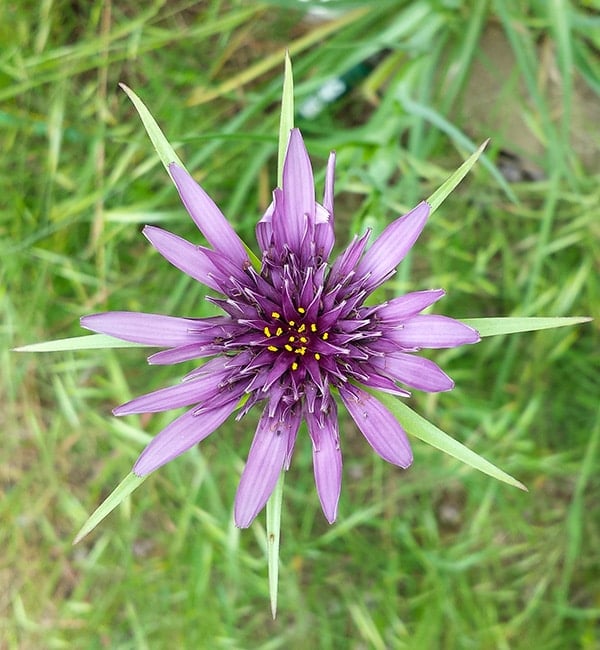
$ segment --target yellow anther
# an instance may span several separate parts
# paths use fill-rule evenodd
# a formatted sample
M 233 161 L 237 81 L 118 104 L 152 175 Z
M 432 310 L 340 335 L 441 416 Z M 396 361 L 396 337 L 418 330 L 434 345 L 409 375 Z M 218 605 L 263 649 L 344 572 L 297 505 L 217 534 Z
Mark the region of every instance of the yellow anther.
M 298 332 L 301 333 L 305 331 L 306 329 L 306 328 L 305 324 L 303 324 L 298 328 Z
M 321 356 L 319 353 L 315 353 L 314 356 L 314 357 L 317 361 L 320 360 Z
M 307 341 L 309 340 L 305 337 L 304 336 L 300 337 L 300 342 L 305 343 L 309 342 Z
M 267 337 L 271 337 L 271 332 L 268 326 L 266 326 L 263 331 L 264 333 Z
M 293 350 L 292 346 L 288 344 L 287 343 L 284 347 L 287 351 L 292 352 Z
M 316 332 L 317 330 L 316 323 L 315 325 L 314 323 L 310 325 L 310 328 L 312 332 Z
M 271 313 L 271 317 L 277 319 L 281 318 L 280 317 L 280 313 L 274 311 Z
M 278 327 L 275 333 L 277 335 L 275 336 L 279 336 L 283 333 L 283 329 L 280 327 Z
M 289 326 L 294 327 L 295 325 L 295 321 L 291 320 L 288 322 Z
M 303 314 L 304 314 L 306 310 L 302 307 L 298 307 L 298 313 Z
M 327 332 L 323 333 L 322 338 L 323 340 L 327 340 L 329 338 L 329 334 L 330 333 Z
M 295 336 L 289 336 L 288 340 L 291 342 L 293 342 L 295 340 Z
M 270 345 L 270 346 L 267 347 L 268 350 L 273 352 L 278 351 L 278 348 L 275 346 Z
M 298 364 L 297 362 L 293 362 L 291 366 L 292 370 L 294 370 L 294 371 L 298 369 Z
M 297 354 L 304 355 L 306 352 L 306 347 L 303 346 L 303 347 L 296 349 L 293 351 Z

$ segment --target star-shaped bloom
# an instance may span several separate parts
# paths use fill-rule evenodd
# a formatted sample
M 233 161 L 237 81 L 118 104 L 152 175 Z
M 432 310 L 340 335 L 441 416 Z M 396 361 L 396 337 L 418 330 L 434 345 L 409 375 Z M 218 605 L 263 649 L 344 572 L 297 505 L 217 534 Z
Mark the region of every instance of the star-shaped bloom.
M 425 201 L 391 223 L 367 249 L 370 232 L 355 238 L 333 262 L 329 260 L 334 244 L 334 216 L 333 201 L 335 154 L 329 155 L 323 203 L 316 202 L 312 167 L 299 129 L 291 130 L 284 163 L 282 187 L 274 190 L 272 203 L 257 225 L 257 238 L 262 254 L 260 271 L 252 266 L 246 247 L 213 201 L 185 170 L 173 163 L 169 169 L 183 203 L 211 247 L 198 246 L 158 227 L 146 226 L 143 232 L 155 248 L 174 266 L 220 295 L 207 297 L 223 314 L 207 318 L 185 318 L 134 312 L 108 312 L 83 317 L 82 325 L 91 330 L 141 344 L 166 348 L 149 357 L 151 364 L 171 364 L 204 358 L 209 359 L 186 375 L 181 383 L 139 397 L 113 410 L 116 415 L 158 412 L 186 406 L 192 407 L 162 430 L 147 446 L 134 465 L 134 473 L 143 477 L 208 437 L 238 409 L 238 420 L 256 405 L 263 408 L 235 499 L 235 523 L 247 528 L 271 495 L 281 471 L 289 467 L 301 421 L 305 420 L 312 443 L 315 482 L 325 517 L 331 524 L 336 518 L 342 478 L 342 458 L 336 399 L 337 395 L 374 451 L 386 461 L 406 469 L 414 458 L 404 429 L 369 389 L 409 397 L 406 387 L 430 392 L 449 391 L 454 382 L 433 362 L 416 354 L 421 348 L 450 348 L 479 341 L 476 330 L 445 316 L 420 313 L 444 295 L 441 289 L 412 292 L 377 305 L 365 305 L 367 297 L 390 278 L 420 235 L 431 209 Z

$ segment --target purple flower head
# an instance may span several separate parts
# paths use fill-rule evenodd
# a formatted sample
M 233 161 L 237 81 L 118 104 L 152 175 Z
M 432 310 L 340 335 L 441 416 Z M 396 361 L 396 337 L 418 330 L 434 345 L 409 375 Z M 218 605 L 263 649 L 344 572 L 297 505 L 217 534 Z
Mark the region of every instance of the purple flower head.
M 143 232 L 157 250 L 177 268 L 222 295 L 207 298 L 222 310 L 223 315 L 200 319 L 128 312 L 109 312 L 83 317 L 83 327 L 137 343 L 166 348 L 148 358 L 152 364 L 171 364 L 201 358 L 211 358 L 186 376 L 180 384 L 143 395 L 115 409 L 115 415 L 161 411 L 191 405 L 190 409 L 160 432 L 142 452 L 133 469 L 138 476 L 146 475 L 210 435 L 243 403 L 236 418 L 241 418 L 257 403 L 263 408 L 235 499 L 235 523 L 247 528 L 268 499 L 282 470 L 289 467 L 301 421 L 305 420 L 312 443 L 315 481 L 326 520 L 335 521 L 341 486 L 342 460 L 335 393 L 371 446 L 383 459 L 405 469 L 412 463 L 412 452 L 405 432 L 387 408 L 362 386 L 405 397 L 409 395 L 404 386 L 431 392 L 451 390 L 454 382 L 433 362 L 414 354 L 422 348 L 448 348 L 479 341 L 478 332 L 454 319 L 420 313 L 444 295 L 443 290 L 417 291 L 374 306 L 365 306 L 365 299 L 390 277 L 416 241 L 431 211 L 426 201 L 395 221 L 366 249 L 369 233 L 354 239 L 333 263 L 329 260 L 334 242 L 333 194 L 335 154 L 329 155 L 323 203 L 316 202 L 311 164 L 299 130 L 291 131 L 283 169 L 282 187 L 274 190 L 273 201 L 257 225 L 257 239 L 263 255 L 260 272 L 251 265 L 245 246 L 214 203 L 185 170 L 172 163 L 170 171 L 184 205 L 212 247 L 197 246 L 159 228 L 147 226 Z

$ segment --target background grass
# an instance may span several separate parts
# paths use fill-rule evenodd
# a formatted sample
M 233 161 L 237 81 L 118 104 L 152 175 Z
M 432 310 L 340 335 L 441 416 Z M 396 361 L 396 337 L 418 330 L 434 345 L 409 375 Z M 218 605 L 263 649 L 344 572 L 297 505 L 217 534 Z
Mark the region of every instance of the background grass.
M 340 243 L 367 224 L 377 229 L 435 189 L 474 146 L 491 136 L 489 154 L 437 213 L 390 288 L 393 292 L 441 286 L 449 291 L 439 311 L 455 316 L 600 314 L 600 129 L 600 6 L 596 1 L 426 0 L 367 3 L 329 2 L 341 12 L 320 20 L 305 13 L 319 3 L 153 1 L 146 3 L 27 1 L 0 4 L 0 127 L 2 135 L 0 237 L 2 437 L 0 475 L 0 648 L 223 648 L 423 649 L 436 648 L 598 648 L 600 643 L 598 324 L 487 340 L 474 347 L 434 354 L 457 383 L 455 391 L 437 396 L 415 395 L 410 404 L 451 434 L 528 484 L 529 495 L 500 484 L 415 441 L 415 465 L 406 473 L 376 459 L 347 419 L 342 423 L 345 470 L 339 522 L 329 528 L 320 512 L 313 484 L 309 441 L 302 437 L 285 484 L 279 617 L 270 620 L 266 574 L 264 516 L 243 533 L 232 525 L 232 501 L 257 417 L 226 426 L 200 446 L 158 472 L 77 548 L 70 541 L 87 516 L 128 471 L 144 443 L 174 415 L 115 419 L 109 409 L 137 394 L 177 381 L 187 368 L 147 368 L 142 350 L 16 355 L 10 346 L 80 334 L 79 316 L 104 309 L 132 309 L 195 316 L 211 313 L 201 288 L 158 258 L 139 233 L 144 223 L 158 223 L 195 241 L 200 241 L 118 81 L 125 81 L 143 98 L 189 167 L 247 240 L 253 241 L 253 225 L 267 204 L 275 177 L 277 121 L 284 47 L 293 53 L 298 105 L 311 98 L 330 77 L 351 72 L 356 87 L 311 120 L 299 120 L 321 182 L 327 151 L 337 149 L 336 220 Z M 373 56 L 367 77 L 355 66 Z

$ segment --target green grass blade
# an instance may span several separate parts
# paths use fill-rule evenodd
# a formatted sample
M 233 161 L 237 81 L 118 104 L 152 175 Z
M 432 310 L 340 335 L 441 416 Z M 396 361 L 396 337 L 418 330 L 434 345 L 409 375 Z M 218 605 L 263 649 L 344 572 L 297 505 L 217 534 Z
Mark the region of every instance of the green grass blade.
M 472 148 L 473 144 L 471 140 L 441 115 L 430 107 L 426 106 L 414 101 L 404 94 L 400 93 L 399 98 L 407 112 L 416 114 L 431 123 L 445 133 L 458 144 L 463 147 Z M 488 158 L 482 158 L 482 164 L 490 173 L 496 181 L 499 186 L 513 203 L 518 204 L 519 200 L 497 167 Z
M 175 162 L 179 167 L 186 168 L 169 143 L 155 120 L 140 98 L 125 84 L 121 83 L 119 85 L 133 103 L 152 142 L 163 164 L 168 171 L 169 164 Z
M 440 206 L 450 193 L 455 189 L 475 164 L 488 144 L 489 140 L 486 140 L 430 197 L 427 200 L 431 207 L 432 213 Z
M 276 619 L 278 594 L 279 552 L 281 520 L 281 515 L 285 472 L 282 471 L 275 488 L 267 503 L 266 509 L 267 531 L 267 543 L 268 575 L 271 611 L 273 619 Z
M 548 329 L 575 325 L 591 321 L 592 319 L 588 317 L 501 317 L 499 318 L 483 318 L 459 319 L 464 323 L 476 329 L 482 337 Z
M 527 491 L 526 487 L 520 482 L 459 442 L 451 437 L 424 418 L 415 412 L 400 400 L 386 393 L 371 391 L 376 394 L 378 399 L 391 411 L 408 433 L 416 437 L 468 465 L 498 480 L 523 490 Z
M 121 348 L 140 347 L 147 347 L 142 344 L 125 341 L 119 339 L 108 335 L 100 334 L 94 334 L 30 344 L 13 348 L 13 351 L 20 352 L 45 352 L 66 351 L 99 349 Z
M 73 544 L 76 544 L 88 534 L 127 497 L 144 482 L 147 476 L 141 477 L 137 476 L 132 472 L 126 476 L 120 484 L 115 489 L 94 512 L 87 520 L 74 539 Z

